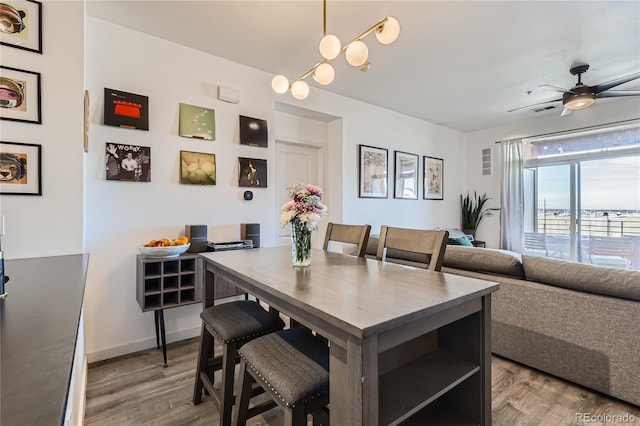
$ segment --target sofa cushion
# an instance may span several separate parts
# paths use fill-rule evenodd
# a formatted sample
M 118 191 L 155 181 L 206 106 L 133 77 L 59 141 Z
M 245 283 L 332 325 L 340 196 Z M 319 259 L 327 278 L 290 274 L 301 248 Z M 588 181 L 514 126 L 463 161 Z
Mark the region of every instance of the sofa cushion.
M 455 245 L 473 247 L 473 246 L 470 240 L 465 236 L 461 237 L 449 237 L 448 240 L 447 244 L 450 245 Z
M 522 266 L 521 256 L 517 253 L 511 251 L 448 245 L 445 252 L 443 263 L 445 267 L 472 271 L 519 278 L 524 278 L 524 272 Z
M 527 280 L 585 292 L 640 301 L 640 272 L 597 266 L 550 258 L 522 255 L 525 276 Z

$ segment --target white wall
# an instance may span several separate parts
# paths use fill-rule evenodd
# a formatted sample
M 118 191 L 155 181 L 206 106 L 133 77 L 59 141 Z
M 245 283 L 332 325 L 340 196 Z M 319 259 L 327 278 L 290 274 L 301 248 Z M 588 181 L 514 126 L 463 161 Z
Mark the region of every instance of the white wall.
M 457 225 L 459 195 L 464 185 L 464 134 L 314 88 L 306 101 L 298 102 L 286 95 L 275 95 L 270 88 L 271 75 L 88 16 L 86 33 L 87 53 L 87 86 L 91 93 L 90 150 L 86 160 L 85 199 L 86 249 L 92 254 L 86 296 L 86 345 L 90 362 L 155 345 L 153 314 L 141 312 L 135 299 L 135 246 L 152 238 L 178 236 L 186 224 L 208 224 L 209 239 L 219 241 L 239 238 L 239 222 L 256 222 L 262 225 L 261 246 L 274 245 L 279 228 L 274 180 L 275 139 L 326 144 L 327 203 L 336 216 L 349 223 L 368 222 L 377 230 L 381 224 L 421 227 Z M 392 166 L 394 149 L 445 158 L 445 201 L 407 200 L 382 200 L 357 199 L 357 144 L 366 144 L 389 149 L 389 161 Z M 151 146 L 151 183 L 105 181 L 105 142 Z M 149 96 L 150 131 L 123 129 L 102 125 L 103 94 L 105 87 Z M 216 153 L 218 185 L 211 187 L 186 186 L 178 183 L 179 153 L 180 149 Z M 179 101 L 214 109 L 216 114 L 216 141 L 191 140 L 177 136 Z M 237 156 L 265 158 L 269 161 L 269 188 L 254 190 L 254 201 L 242 201 L 243 188 L 237 186 Z M 196 335 L 199 331 L 199 304 L 167 310 L 165 316 L 168 341 Z M 265 149 L 238 145 L 238 115 L 246 115 L 266 119 L 269 124 L 269 147 Z M 338 117 L 327 124 L 274 111 L 277 100 Z M 240 89 L 241 101 L 237 106 L 216 100 L 217 84 Z
M 499 207 L 501 190 L 500 181 L 500 145 L 493 142 L 502 140 L 570 130 L 586 127 L 616 122 L 640 117 L 640 100 L 634 98 L 613 101 L 606 99 L 598 100 L 595 105 L 587 109 L 573 112 L 570 116 L 561 117 L 558 112 L 549 113 L 526 120 L 514 120 L 511 124 L 468 133 L 466 154 L 467 160 L 467 178 L 465 187 L 472 192 L 485 193 L 493 199 L 487 206 L 494 207 Z M 486 241 L 488 247 L 498 248 L 499 244 L 499 214 L 483 219 L 476 235 L 478 239 Z M 481 149 L 492 147 L 493 159 L 493 172 L 491 176 L 481 176 Z
M 41 73 L 41 90 L 42 124 L 6 121 L 0 121 L 0 140 L 5 141 L 38 144 L 42 145 L 42 196 L 0 195 L 0 214 L 5 216 L 6 233 L 2 240 L 2 248 L 7 259 L 23 258 L 80 253 L 83 249 L 83 111 L 84 56 L 83 49 L 84 6 L 82 2 L 70 1 L 44 2 L 42 10 L 43 50 L 41 54 L 0 45 L 1 65 Z M 55 22 L 64 22 L 64 32 Z

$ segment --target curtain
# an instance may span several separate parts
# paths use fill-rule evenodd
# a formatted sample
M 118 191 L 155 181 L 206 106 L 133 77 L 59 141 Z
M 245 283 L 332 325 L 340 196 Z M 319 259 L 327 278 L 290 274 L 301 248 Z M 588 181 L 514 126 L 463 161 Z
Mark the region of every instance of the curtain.
M 523 167 L 522 139 L 515 139 L 513 140 L 501 141 L 501 158 L 502 162 L 501 193 L 500 236 L 500 248 L 517 252 L 522 254 L 524 243 L 524 200 Z

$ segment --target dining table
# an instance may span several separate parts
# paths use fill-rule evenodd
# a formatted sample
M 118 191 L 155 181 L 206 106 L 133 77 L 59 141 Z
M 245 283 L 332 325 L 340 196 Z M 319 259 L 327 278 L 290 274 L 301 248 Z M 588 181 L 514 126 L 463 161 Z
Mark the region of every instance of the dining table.
M 499 285 L 494 282 L 312 248 L 310 267 L 292 267 L 291 247 L 281 246 L 242 250 L 201 253 L 204 263 L 204 309 L 222 301 L 214 299 L 217 285 L 233 285 L 328 340 L 329 362 L 330 423 L 336 425 L 359 425 L 434 424 L 440 422 L 491 425 L 491 294 L 499 289 Z

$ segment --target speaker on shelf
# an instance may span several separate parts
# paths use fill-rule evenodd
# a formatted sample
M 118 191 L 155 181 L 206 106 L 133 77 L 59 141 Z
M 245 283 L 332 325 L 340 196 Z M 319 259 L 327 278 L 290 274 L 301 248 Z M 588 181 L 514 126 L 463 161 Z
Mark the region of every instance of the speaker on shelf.
M 198 253 L 207 251 L 207 225 L 185 225 L 185 234 L 189 239 L 191 245 L 187 252 Z
M 260 224 L 256 223 L 241 223 L 241 240 L 252 240 L 254 249 L 260 247 Z

